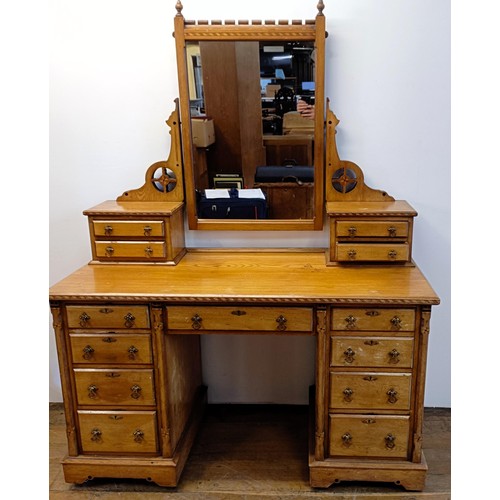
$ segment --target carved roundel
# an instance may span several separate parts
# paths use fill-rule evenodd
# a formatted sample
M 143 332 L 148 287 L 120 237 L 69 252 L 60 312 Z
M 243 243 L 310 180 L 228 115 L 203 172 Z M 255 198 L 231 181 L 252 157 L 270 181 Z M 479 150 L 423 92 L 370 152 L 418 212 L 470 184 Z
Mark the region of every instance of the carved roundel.
M 333 187 L 337 192 L 342 193 L 347 193 L 353 190 L 356 186 L 358 182 L 356 174 L 352 169 L 346 168 L 340 168 L 333 173 L 331 182 Z
M 154 187 L 159 191 L 164 193 L 173 191 L 176 187 L 177 181 L 175 174 L 171 169 L 163 167 L 158 167 L 153 173 L 151 178 L 151 182 Z

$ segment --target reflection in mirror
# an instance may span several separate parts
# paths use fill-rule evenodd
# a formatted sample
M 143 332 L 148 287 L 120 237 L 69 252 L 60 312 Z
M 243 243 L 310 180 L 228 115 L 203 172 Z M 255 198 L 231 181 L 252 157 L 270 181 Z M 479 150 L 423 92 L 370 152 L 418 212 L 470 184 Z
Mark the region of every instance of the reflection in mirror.
M 314 204 L 315 62 L 316 54 L 313 41 L 225 41 L 199 41 L 186 43 L 187 76 L 190 108 L 194 180 L 197 198 L 197 213 L 200 218 L 277 219 L 312 219 L 314 215 Z M 224 198 L 231 200 L 231 210 L 219 209 L 218 205 L 224 205 Z M 241 206 L 237 209 L 235 199 L 239 199 Z M 242 188 L 250 191 L 241 193 Z

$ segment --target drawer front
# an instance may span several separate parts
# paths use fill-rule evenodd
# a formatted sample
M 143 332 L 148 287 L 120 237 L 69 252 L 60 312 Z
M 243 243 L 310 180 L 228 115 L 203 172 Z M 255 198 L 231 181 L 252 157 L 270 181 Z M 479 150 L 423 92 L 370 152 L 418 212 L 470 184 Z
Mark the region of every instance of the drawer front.
M 199 307 L 187 306 L 172 306 L 167 309 L 169 330 L 189 330 L 250 331 L 303 332 L 312 332 L 313 324 L 313 312 L 311 308 L 304 308 L 244 307 L 233 306 L 235 307 L 203 306 Z
M 96 257 L 102 259 L 109 259 L 132 258 L 148 260 L 152 260 L 166 257 L 166 246 L 164 242 L 140 241 L 132 241 L 128 242 L 120 241 L 105 241 L 101 242 L 97 241 L 95 243 Z
M 75 382 L 78 404 L 81 405 L 154 405 L 155 401 L 153 379 L 153 371 L 149 369 L 74 369 Z
M 337 237 L 344 238 L 407 238 L 409 233 L 409 225 L 407 221 L 359 221 L 354 220 L 350 221 L 336 221 L 336 231 Z
M 415 309 L 396 309 L 392 308 L 388 309 L 378 308 L 334 308 L 332 311 L 332 319 L 331 324 L 333 330 L 373 331 L 408 332 L 414 330 L 415 322 Z
M 140 454 L 157 452 L 156 411 L 78 411 L 81 443 L 83 453 L 109 453 L 118 454 L 123 453 Z
M 332 336 L 331 341 L 330 366 L 335 367 L 374 367 L 411 368 L 413 364 L 413 338 L 367 337 L 342 337 Z
M 66 306 L 68 324 L 69 328 L 104 328 L 149 329 L 150 327 L 148 310 L 147 306 L 107 305 L 109 306 Z
M 357 416 L 349 415 L 330 415 L 329 428 L 329 456 L 363 457 L 398 458 L 406 458 L 408 453 L 409 423 L 409 416 L 401 416 L 361 415 Z
M 97 333 L 99 334 L 77 333 L 70 333 L 70 339 L 71 351 L 73 363 L 92 364 L 148 364 L 152 363 L 151 339 L 149 334 L 120 333 L 112 332 Z
M 380 373 L 376 372 L 366 373 L 352 373 L 330 372 L 330 393 L 329 404 L 331 409 L 375 409 L 406 410 L 410 409 L 411 373 Z
M 153 221 L 149 220 L 131 221 L 101 220 L 93 220 L 92 226 L 93 224 L 94 236 L 99 237 L 113 238 L 118 237 L 149 238 L 161 237 L 165 236 L 164 221 Z
M 345 262 L 372 261 L 395 262 L 408 261 L 409 257 L 409 245 L 405 243 L 386 244 L 384 243 L 359 243 L 355 244 L 347 243 L 337 243 L 336 248 L 337 260 Z

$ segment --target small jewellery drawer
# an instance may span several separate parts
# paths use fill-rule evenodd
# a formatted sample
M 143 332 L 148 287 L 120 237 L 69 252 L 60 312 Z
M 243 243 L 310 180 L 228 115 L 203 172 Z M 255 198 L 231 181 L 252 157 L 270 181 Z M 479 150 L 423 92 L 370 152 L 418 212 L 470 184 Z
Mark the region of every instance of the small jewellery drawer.
M 151 339 L 149 334 L 105 332 L 99 333 L 76 333 L 72 332 L 69 336 L 73 363 L 94 364 L 148 364 L 152 363 Z
M 156 418 L 156 411 L 85 411 L 79 410 L 78 416 L 81 444 L 83 453 L 112 453 L 116 454 L 123 453 L 157 453 Z
M 106 220 L 93 220 L 92 224 L 95 237 L 113 238 L 117 237 L 148 238 L 163 237 L 165 233 L 164 225 L 164 221 L 150 221 L 146 220 L 128 221 Z
M 391 220 L 369 221 L 344 220 L 336 222 L 336 233 L 338 238 L 360 239 L 365 238 L 407 238 L 409 233 L 409 223 L 406 221 L 389 221 Z
M 74 369 L 75 382 L 78 404 L 81 405 L 154 405 L 155 401 L 153 379 L 153 371 L 149 369 Z
M 164 242 L 140 241 L 96 241 L 95 244 L 96 257 L 104 259 L 141 258 L 147 259 L 164 258 L 166 257 L 166 246 Z
M 390 457 L 407 458 L 409 432 L 409 416 L 371 415 L 355 415 L 331 414 L 329 418 L 329 456 L 342 456 L 375 457 L 386 458 Z
M 66 309 L 69 328 L 110 328 L 145 329 L 150 327 L 148 310 L 147 306 L 107 305 L 97 305 L 93 306 L 67 306 Z
M 332 330 L 351 330 L 374 331 L 389 331 L 393 332 L 404 331 L 413 331 L 415 320 L 415 309 L 396 309 L 392 308 L 388 309 L 378 308 L 333 308 L 331 326 Z
M 311 308 L 291 307 L 287 308 L 261 307 L 245 307 L 203 306 L 199 307 L 187 306 L 173 306 L 167 308 L 168 324 L 168 330 L 186 330 L 253 331 L 302 332 L 312 332 L 313 324 L 313 312 Z
M 364 337 L 345 337 L 331 336 L 330 366 L 335 367 L 378 367 L 411 368 L 413 364 L 413 338 L 395 337 L 397 338 L 383 337 L 372 338 Z
M 356 373 L 330 372 L 330 397 L 329 406 L 333 409 L 385 409 L 406 410 L 410 409 L 411 377 L 411 373 Z
M 342 262 L 365 261 L 376 261 L 397 262 L 409 260 L 409 245 L 406 243 L 396 243 L 392 244 L 388 243 L 337 243 L 337 260 Z

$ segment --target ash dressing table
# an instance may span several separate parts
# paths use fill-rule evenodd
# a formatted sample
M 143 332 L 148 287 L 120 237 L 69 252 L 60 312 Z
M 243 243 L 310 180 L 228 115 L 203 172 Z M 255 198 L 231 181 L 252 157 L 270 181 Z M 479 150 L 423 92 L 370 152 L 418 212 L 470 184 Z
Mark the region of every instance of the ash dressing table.
M 341 481 L 392 481 L 412 491 L 424 488 L 427 466 L 422 451 L 423 402 L 431 308 L 440 300 L 411 258 L 412 226 L 416 212 L 406 203 L 365 185 L 360 167 L 339 158 L 335 144 L 336 115 L 323 109 L 324 43 L 326 36 L 322 1 L 315 20 L 303 22 L 191 22 L 184 19 L 179 1 L 174 23 L 179 69 L 180 101 L 167 122 L 172 132 L 170 157 L 147 168 L 144 185 L 84 212 L 89 222 L 92 261 L 53 286 L 49 295 L 57 344 L 69 450 L 62 463 L 66 482 L 81 483 L 96 477 L 147 479 L 165 487 L 175 487 L 179 482 L 207 402 L 207 390 L 202 381 L 200 335 L 226 333 L 246 335 L 313 336 L 316 340 L 315 383 L 310 395 L 311 417 L 309 463 L 311 487 L 325 488 Z M 206 220 L 196 216 L 196 161 L 208 165 L 210 151 L 199 152 L 192 144 L 190 119 L 193 109 L 188 90 L 186 47 L 191 40 L 282 41 L 291 36 L 313 43 L 316 54 L 316 90 L 314 152 L 314 215 L 311 220 L 289 219 L 257 221 L 248 219 Z M 184 248 L 184 211 L 193 229 L 279 229 L 322 228 L 324 203 L 331 228 L 330 249 L 205 250 Z

